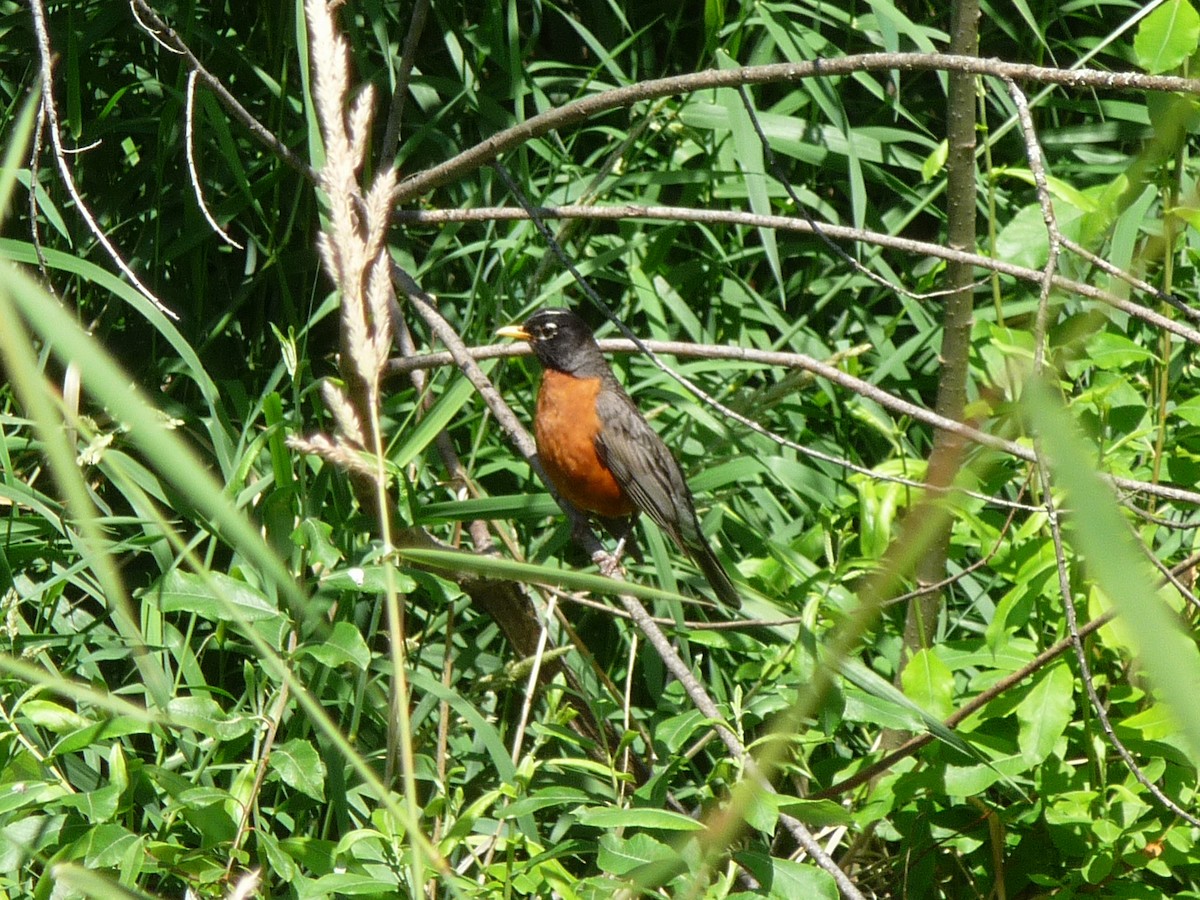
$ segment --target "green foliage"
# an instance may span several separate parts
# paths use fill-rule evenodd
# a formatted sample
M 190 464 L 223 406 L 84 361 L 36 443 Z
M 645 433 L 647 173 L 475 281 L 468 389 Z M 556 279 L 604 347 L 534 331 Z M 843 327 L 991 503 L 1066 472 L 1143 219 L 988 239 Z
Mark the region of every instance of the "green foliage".
M 1195 53 L 1200 42 L 1200 16 L 1188 0 L 1171 0 L 1157 7 L 1145 20 L 1139 29 L 1134 42 L 1134 50 L 1139 66 L 1148 72 L 1156 74 L 1176 69 Z
M 1054 487 L 1045 497 L 1034 466 L 1004 452 L 968 445 L 950 499 L 921 490 L 933 437 L 929 425 L 845 386 L 745 359 L 667 358 L 681 373 L 791 445 L 776 443 L 721 416 L 640 355 L 614 357 L 616 368 L 689 473 L 708 530 L 746 588 L 746 629 L 709 631 L 704 579 L 650 526 L 641 530 L 645 562 L 628 562 L 629 590 L 651 607 L 730 727 L 756 755 L 777 757 L 776 794 L 734 789 L 744 772 L 658 656 L 625 618 L 562 601 L 579 646 L 552 620 L 546 656 L 523 660 L 468 588 L 504 581 L 559 588 L 603 599 L 617 590 L 572 543 L 569 527 L 456 367 L 433 368 L 422 391 L 394 376 L 381 412 L 396 525 L 457 546 L 475 521 L 490 523 L 500 556 L 452 554 L 411 541 L 392 554 L 340 468 L 290 448 L 287 437 L 334 429 L 316 382 L 339 375 L 338 304 L 314 247 L 329 210 L 313 184 L 246 129 L 201 82 L 192 125 L 197 174 L 213 216 L 246 250 L 214 235 L 190 188 L 184 115 L 189 64 L 139 28 L 124 1 L 76 0 L 48 4 L 57 107 L 79 196 L 176 322 L 122 278 L 81 219 L 44 135 L 30 170 L 39 52 L 27 4 L 1 4 L 3 135 L 0 438 L 0 592 L 0 891 L 9 896 L 227 897 L 247 870 L 261 869 L 263 897 L 418 896 L 432 880 L 446 896 L 609 896 L 618 884 L 674 896 L 835 897 L 838 885 L 795 846 L 789 817 L 811 829 L 865 894 L 923 897 L 1007 895 L 1200 896 L 1199 830 L 1153 797 L 1145 781 L 1194 815 L 1198 764 L 1194 495 L 1114 494 L 1106 476 L 1190 489 L 1200 481 L 1200 382 L 1189 343 L 1149 321 L 1064 289 L 1049 295 L 1045 386 L 1033 379 L 1040 284 L 988 273 L 976 292 L 966 416 L 984 431 L 1045 449 Z M 818 220 L 936 243 L 945 225 L 944 75 L 869 71 L 750 88 L 752 110 L 726 87 L 632 104 L 528 141 L 499 160 L 533 204 L 644 205 L 799 216 L 781 175 Z M 901 4 L 744 3 L 454 4 L 431 0 L 407 89 L 394 163 L 411 176 L 547 109 L 663 75 L 876 51 L 934 51 L 946 45 L 947 11 Z M 598 295 L 640 336 L 811 355 L 914 405 L 932 409 L 941 371 L 941 297 L 943 262 L 861 240 L 844 247 L 881 285 L 810 234 L 741 221 L 631 218 L 547 222 Z M 1062 232 L 1113 264 L 1197 306 L 1196 97 L 1028 87 Z M 471 346 L 545 303 L 575 303 L 606 337 L 615 335 L 527 220 L 397 222 L 391 250 Z M 314 168 L 324 161 L 301 4 L 182 3 L 158 11 L 253 117 Z M 1127 30 L 1136 4 L 984 4 L 980 54 L 1023 62 L 1188 74 L 1195 69 L 1200 20 L 1189 2 L 1168 0 Z M 1039 269 L 1051 248 L 1008 94 L 980 80 L 980 251 Z M 828 653 L 915 514 L 938 508 L 949 517 L 947 586 L 932 645 L 904 660 L 904 605 L 887 603 L 849 660 Z M 349 1 L 337 9 L 355 78 L 375 87 L 375 131 L 366 178 L 376 173 L 413 5 Z M 1063 571 L 1082 624 L 1116 608 L 1121 615 L 1082 638 L 1094 690 L 1144 778 L 1132 774 L 1092 709 L 1068 633 L 1047 500 L 1066 507 Z M 402 593 L 414 798 L 396 775 L 395 659 L 383 594 Z M 464 172 L 407 208 L 466 210 L 517 204 L 493 169 Z M 534 365 L 520 360 L 482 363 L 522 419 L 533 411 Z M 1147 305 L 1159 302 L 1069 253 L 1058 273 Z M 903 732 L 937 739 L 872 773 Z M 607 748 L 577 731 L 581 705 L 615 737 Z M 421 319 L 404 310 L 417 349 L 437 349 Z M 438 441 L 455 447 L 468 482 L 447 470 Z M 626 750 L 650 770 L 640 781 L 622 761 Z M 833 669 L 835 685 L 819 696 L 810 687 Z M 900 569 L 895 596 L 918 586 Z

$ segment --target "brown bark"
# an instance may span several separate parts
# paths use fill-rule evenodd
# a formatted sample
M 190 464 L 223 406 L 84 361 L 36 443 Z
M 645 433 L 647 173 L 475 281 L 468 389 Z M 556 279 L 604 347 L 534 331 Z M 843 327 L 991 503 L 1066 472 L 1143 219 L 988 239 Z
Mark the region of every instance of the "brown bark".
M 949 84 L 947 126 L 947 239 L 952 250 L 974 251 L 976 231 L 975 120 L 976 97 L 975 76 L 961 70 L 948 73 Z M 956 291 L 949 296 L 945 308 L 936 412 L 945 418 L 961 421 L 965 401 L 972 320 L 973 268 L 967 263 L 952 261 L 947 264 L 947 284 Z M 932 590 L 918 597 L 909 607 L 906 618 L 901 669 L 914 652 L 931 645 L 944 596 L 940 590 Z M 952 8 L 951 53 L 964 56 L 977 56 L 979 8 L 978 0 L 960 0 Z M 957 441 L 951 433 L 938 430 L 929 460 L 927 480 L 932 486 L 952 483 L 958 460 Z M 951 523 L 947 524 L 932 542 L 915 573 L 918 585 L 935 584 L 944 578 Z

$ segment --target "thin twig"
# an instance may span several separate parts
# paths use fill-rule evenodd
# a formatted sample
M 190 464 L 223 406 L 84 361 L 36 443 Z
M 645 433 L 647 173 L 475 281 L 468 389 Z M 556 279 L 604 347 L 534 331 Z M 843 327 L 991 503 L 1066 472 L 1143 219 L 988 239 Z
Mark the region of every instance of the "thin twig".
M 1196 827 L 1200 827 L 1200 819 L 1190 814 L 1164 793 L 1145 773 L 1116 733 L 1104 704 L 1097 692 L 1080 631 L 1062 533 L 1059 511 L 1052 488 L 1050 468 L 1042 450 L 1040 439 L 1035 438 L 1036 467 L 1041 486 L 1054 549 L 1059 591 L 1066 614 L 1068 631 L 1086 694 L 1109 743 L 1116 751 L 1135 778 L 1163 807 Z M 1006 84 L 1015 105 L 1049 240 L 1049 251 L 1034 330 L 1034 373 L 1041 378 L 1045 367 L 1044 350 L 1048 327 L 1049 296 L 1061 246 L 1061 237 L 1051 202 L 1047 179 L 1029 108 L 1023 93 L 1010 79 Z
M 32 242 L 38 262 L 39 271 L 42 276 L 43 284 L 52 295 L 57 296 L 50 279 L 48 266 L 41 241 L 38 223 L 38 206 L 37 199 L 40 188 L 39 175 L 41 164 L 42 138 L 46 121 L 46 97 L 42 96 L 39 101 L 31 148 L 29 168 L 30 172 L 29 205 L 28 209 Z
M 389 112 L 381 148 L 380 157 L 384 163 L 390 165 L 394 164 L 399 142 L 402 117 L 407 98 L 411 75 L 416 59 L 418 42 L 423 31 L 429 7 L 429 0 L 417 0 L 414 6 L 409 26 L 401 53 L 400 68 L 396 77 L 396 83 L 389 107 Z
M 1116 751 L 1137 781 L 1165 808 L 1195 827 L 1200 827 L 1200 819 L 1185 810 L 1161 790 L 1145 773 L 1116 733 L 1104 704 L 1097 692 L 1082 640 L 1083 633 L 1079 627 L 1062 537 L 1058 511 L 1053 499 L 1048 466 L 1043 463 L 1039 467 L 1054 546 L 1060 593 L 1066 614 L 1070 642 L 1080 669 L 1080 676 L 1090 702 L 1108 742 Z
M 137 290 L 162 313 L 172 319 L 178 321 L 178 315 L 163 304 L 154 293 L 139 278 L 105 234 L 95 219 L 75 184 L 73 173 L 66 160 L 67 152 L 63 147 L 57 111 L 53 96 L 52 50 L 46 24 L 43 0 L 31 0 L 31 9 L 39 54 L 44 108 L 51 144 L 61 177 L 74 202 L 77 211 L 98 243 L 102 246 L 117 267 Z
M 981 445 L 1003 452 L 1028 462 L 1036 461 L 1035 453 L 1024 445 L 983 432 L 970 425 L 941 417 L 932 411 L 891 394 L 881 388 L 804 354 L 784 353 L 747 348 L 636 340 L 601 340 L 601 348 L 609 352 L 639 351 L 653 357 L 651 350 L 667 354 L 692 355 L 698 358 L 718 358 L 806 369 L 831 382 L 868 398 L 896 412 L 913 418 L 931 426 L 953 432 Z M 1200 504 L 1200 492 L 1123 477 L 1108 475 L 1106 479 L 1121 489 L 1191 504 Z M 471 349 L 463 347 L 466 356 L 483 359 L 531 353 L 526 347 L 493 346 Z M 442 354 L 429 354 L 406 361 L 388 363 L 396 371 L 419 365 L 446 365 L 451 361 Z M 807 452 L 809 448 L 781 437 L 768 435 L 773 440 L 800 452 Z
M 188 75 L 186 91 L 185 118 L 185 141 L 186 155 L 190 179 L 197 202 L 206 220 L 214 232 L 229 245 L 240 250 L 244 249 L 243 245 L 231 237 L 227 233 L 216 221 L 209 209 L 203 195 L 203 191 L 195 162 L 193 134 L 194 116 L 195 87 L 198 74 L 194 69 Z
M 1138 544 L 1144 555 L 1162 576 L 1165 582 L 1173 586 L 1185 600 L 1194 607 L 1200 608 L 1200 599 L 1191 588 L 1183 583 L 1173 569 L 1179 569 L 1180 566 L 1169 568 L 1160 560 L 1156 557 L 1149 547 L 1139 541 Z M 1200 555 L 1193 555 L 1188 562 L 1183 565 L 1182 571 L 1187 571 L 1195 566 L 1200 559 Z M 1191 573 L 1194 583 L 1195 575 L 1194 568 Z
M 945 588 L 951 586 L 986 565 L 999 551 L 1004 544 L 1005 537 L 1014 522 L 1018 509 L 1027 510 L 1031 508 L 1027 505 L 1013 503 L 1008 515 L 998 532 L 997 537 L 991 548 L 980 558 L 957 573 L 930 584 L 920 586 L 915 590 L 897 596 L 885 602 L 886 607 L 910 601 L 930 592 L 940 592 Z M 1028 481 L 1020 489 L 1023 496 Z
M 746 111 L 754 131 L 758 139 L 768 168 L 812 231 L 842 262 L 861 275 L 881 287 L 913 299 L 924 300 L 942 296 L 958 288 L 918 294 L 901 285 L 892 282 L 869 269 L 845 250 L 822 230 L 822 225 L 808 212 L 808 206 L 797 193 L 771 147 L 747 88 L 743 85 L 738 85 L 738 92 L 743 106 Z
M 1187 305 L 1182 299 L 1175 294 L 1165 291 L 1126 271 L 1090 251 L 1060 232 L 1059 241 L 1062 246 L 1107 274 L 1129 285 L 1138 291 L 1153 297 L 1172 306 L 1194 321 L 1200 321 L 1200 311 Z
M 1050 196 L 1047 177 L 1042 160 L 1042 154 L 1027 101 L 1019 86 L 1012 79 L 1005 79 L 1005 84 L 1017 110 L 1017 118 L 1025 145 L 1027 158 L 1034 180 L 1037 197 L 1048 237 L 1048 256 L 1042 274 L 1037 317 L 1035 324 L 1034 371 L 1040 376 L 1044 366 L 1045 342 L 1048 327 L 1049 297 L 1052 289 L 1061 251 L 1061 237 Z
M 261 748 L 261 755 L 258 763 L 252 788 L 244 805 L 235 837 L 232 846 L 235 851 L 239 850 L 248 831 L 252 814 L 258 801 L 267 772 L 270 757 L 275 745 L 278 729 L 290 700 L 290 686 L 287 681 L 283 681 L 272 709 L 266 717 L 266 731 Z M 294 654 L 297 646 L 297 632 L 293 629 L 288 635 L 288 654 Z M 229 854 L 226 870 L 226 879 L 230 877 L 234 866 L 238 859 L 238 854 L 234 852 Z

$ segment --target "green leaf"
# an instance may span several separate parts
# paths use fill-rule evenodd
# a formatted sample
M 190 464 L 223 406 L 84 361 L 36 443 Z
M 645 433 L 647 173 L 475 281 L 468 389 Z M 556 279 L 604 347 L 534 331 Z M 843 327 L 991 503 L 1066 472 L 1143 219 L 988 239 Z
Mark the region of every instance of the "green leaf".
M 748 851 L 737 853 L 735 858 L 768 890 L 765 896 L 779 900 L 795 900 L 800 897 L 809 900 L 836 900 L 840 896 L 836 883 L 828 873 L 814 865 L 773 857 L 760 853 Z
M 33 699 L 25 702 L 20 708 L 21 713 L 30 723 L 55 733 L 64 733 L 87 727 L 95 723 L 70 709 L 52 701 L 47 700 Z
M 779 817 L 778 795 L 760 791 L 753 791 L 742 794 L 739 812 L 747 825 L 751 828 L 764 834 L 774 834 Z
M 121 792 L 117 785 L 106 785 L 95 790 L 67 795 L 58 800 L 57 805 L 63 808 L 78 810 L 84 818 L 91 822 L 104 822 L 112 818 L 117 811 Z
M 579 811 L 578 818 L 581 824 L 599 828 L 646 828 L 676 831 L 696 831 L 703 830 L 705 826 L 691 817 L 671 811 L 659 809 L 596 807 Z
M 90 830 L 81 844 L 76 847 L 76 851 L 83 850 L 82 856 L 87 866 L 95 868 L 114 868 L 120 865 L 124 856 L 134 847 L 142 844 L 145 839 L 116 824 L 102 824 Z
M 1134 39 L 1134 50 L 1138 65 L 1148 73 L 1158 74 L 1176 69 L 1200 47 L 1200 16 L 1187 0 L 1168 0 L 1141 21 Z
M 794 900 L 801 897 L 817 900 L 836 900 L 840 895 L 836 883 L 831 875 L 814 864 L 807 864 L 788 859 L 777 859 L 773 861 L 775 877 L 772 882 L 769 896 L 781 900 Z
M 387 565 L 371 565 L 367 566 L 351 566 L 341 567 L 329 573 L 321 582 L 322 589 L 328 591 L 344 591 L 369 595 L 375 595 L 386 592 L 389 587 L 389 574 Z M 399 593 L 408 593 L 416 588 L 416 583 L 410 575 L 391 566 L 390 576 L 392 585 Z
M 276 772 L 287 785 L 319 801 L 325 800 L 324 785 L 326 774 L 324 761 L 310 742 L 303 739 L 294 739 L 274 748 L 269 758 L 269 767 Z
M 660 864 L 671 867 L 677 864 L 682 865 L 679 854 L 669 846 L 643 833 L 635 834 L 626 839 L 610 831 L 601 836 L 599 843 L 598 864 L 603 871 L 613 875 L 625 875 L 645 865 Z
M 292 544 L 306 552 L 308 564 L 318 571 L 327 571 L 332 569 L 344 558 L 333 538 L 333 524 L 311 517 L 304 517 L 291 534 Z
M 1178 207 L 1172 207 L 1168 210 L 1169 214 L 1177 217 L 1183 220 L 1191 229 L 1200 231 L 1200 208 L 1192 207 Z
M 970 766 L 947 765 L 944 772 L 944 784 L 946 793 L 953 797 L 971 797 L 982 793 L 999 781 L 1006 780 L 1011 785 L 1027 777 L 1027 765 L 1019 753 L 1013 753 L 991 759 L 988 763 Z
M 213 737 L 223 740 L 231 740 L 249 733 L 258 726 L 255 718 L 248 716 L 231 716 L 225 712 L 216 701 L 209 697 L 199 696 L 174 697 L 169 703 L 167 711 L 170 718 L 176 725 L 192 729 L 206 736 Z
M 300 647 L 296 654 L 300 656 L 311 656 L 326 666 L 333 668 L 348 664 L 361 671 L 365 671 L 370 663 L 370 649 L 358 628 L 349 622 L 340 621 L 335 623 L 329 633 Z
M 760 215 L 772 214 L 763 144 L 755 130 L 750 112 L 744 104 L 738 90 L 719 90 L 718 95 L 726 110 L 737 163 L 741 171 L 751 210 Z M 760 227 L 758 231 L 769 267 L 780 290 L 781 298 L 785 295 L 785 286 L 775 229 Z M 725 69 L 736 68 L 738 64 L 725 51 L 717 51 L 718 68 Z
M 919 731 L 923 728 L 921 716 L 914 710 L 900 706 L 890 700 L 855 690 L 848 690 L 846 694 L 844 716 L 847 721 L 865 723 L 902 731 Z
M 52 785 L 44 782 L 31 782 L 27 779 L 10 777 L 8 781 L 8 791 L 0 796 L 0 816 L 4 816 L 6 821 L 12 819 L 7 814 L 14 810 L 23 809 L 46 809 L 49 801 L 62 795 L 66 789 L 57 784 Z M 9 776 L 17 774 L 13 767 L 9 767 Z
M 871 559 L 879 559 L 890 544 L 895 523 L 902 505 L 911 494 L 911 488 L 895 483 L 882 482 L 860 477 L 855 483 L 859 493 L 860 515 L 860 527 L 859 536 L 863 555 Z
M 19 819 L 0 829 L 0 872 L 16 873 L 39 850 L 57 840 L 66 820 L 65 816 L 30 815 Z
M 704 0 L 705 57 L 709 56 L 718 45 L 720 38 L 720 33 L 725 24 L 726 19 L 725 10 L 726 4 L 721 0 Z
M 351 872 L 337 872 L 321 876 L 311 886 L 309 897 L 354 896 L 402 896 L 396 876 L 387 877 L 363 875 Z M 381 873 L 385 871 L 382 867 L 377 867 Z
M 291 882 L 295 877 L 298 870 L 298 866 L 292 856 L 285 852 L 276 836 L 263 829 L 255 829 L 254 836 L 261 854 L 265 857 L 266 861 L 273 876 L 284 882 Z
M 561 514 L 561 509 L 548 493 L 535 492 L 512 495 L 497 495 L 481 498 L 472 498 L 421 505 L 414 510 L 419 524 L 429 524 L 447 521 L 469 521 L 475 519 L 540 519 Z
M 507 820 L 530 814 L 546 808 L 557 806 L 580 806 L 592 799 L 590 795 L 577 788 L 555 785 L 538 791 L 527 797 L 522 797 L 507 806 L 499 818 Z
M 1007 262 L 1024 267 L 1039 269 L 1046 264 L 1048 253 L 1048 238 L 1045 223 L 1040 208 L 1034 203 L 1022 209 L 1006 223 L 997 236 L 996 243 L 996 255 Z
M 1146 99 L 1147 111 L 1154 130 L 1154 136 L 1162 145 L 1157 151 L 1167 155 L 1177 151 L 1190 134 L 1194 133 L 1200 120 L 1200 109 L 1194 97 L 1156 92 L 1148 95 Z
M 1018 742 L 1024 760 L 1031 766 L 1039 765 L 1047 758 L 1071 721 L 1075 707 L 1073 694 L 1074 680 L 1068 665 L 1059 663 L 1053 666 L 1037 680 L 1028 694 L 1017 707 L 1016 712 L 1020 727 Z
M 281 611 L 259 591 L 244 582 L 219 572 L 211 572 L 204 576 L 175 569 L 162 578 L 149 590 L 158 598 L 162 611 L 167 612 L 182 611 L 192 613 L 213 622 L 228 622 L 231 617 L 231 610 L 248 623 L 281 618 Z
M 663 721 L 656 727 L 654 737 L 657 744 L 661 744 L 667 752 L 673 754 L 679 751 L 688 740 L 699 730 L 709 725 L 709 719 L 698 710 L 693 709 L 673 716 Z
M 1108 879 L 1114 865 L 1113 853 L 1109 850 L 1104 850 L 1089 858 L 1082 870 L 1085 880 L 1091 884 L 1100 884 Z
M 908 710 L 923 727 L 941 741 L 971 758 L 980 758 L 978 753 L 955 731 L 945 726 L 940 720 L 910 699 L 890 682 L 859 662 L 851 659 L 844 659 L 840 664 L 839 671 L 847 680 L 876 699 L 891 704 L 899 710 Z M 897 726 L 909 730 L 919 730 L 911 727 Z M 851 696 L 847 693 L 847 702 Z
M 1136 735 L 1139 739 L 1149 741 L 1166 739 L 1178 733 L 1178 725 L 1174 716 L 1162 704 L 1156 703 L 1149 707 L 1117 723 L 1116 728 L 1120 730 L 1127 730 Z
M 1046 187 L 1051 197 L 1061 200 L 1082 211 L 1089 212 L 1099 211 L 1099 201 L 1091 196 L 1085 191 L 1077 188 L 1069 182 L 1047 175 L 1046 182 Z M 1009 167 L 1002 170 L 1005 176 L 1018 179 L 1032 187 L 1036 186 L 1037 182 L 1031 170 L 1019 167 Z M 1038 208 L 1040 218 L 1040 206 L 1035 205 L 1030 208 Z
M 1117 370 L 1136 363 L 1155 360 L 1156 356 L 1152 351 L 1122 335 L 1106 332 L 1101 332 L 1088 341 L 1088 349 L 1086 362 L 1098 368 L 1112 370 Z
M 943 139 L 925 159 L 921 168 L 922 181 L 929 182 L 945 167 L 948 157 L 948 141 Z
M 55 756 L 78 751 L 102 741 L 110 741 L 116 738 L 131 734 L 144 734 L 149 732 L 149 726 L 143 721 L 132 717 L 118 716 L 94 722 L 79 730 L 68 734 L 52 748 L 51 754 Z
M 781 796 L 776 800 L 779 810 L 796 818 L 808 825 L 820 828 L 851 824 L 854 818 L 847 809 L 832 800 L 811 800 Z
M 930 649 L 926 648 L 913 655 L 901 674 L 901 682 L 905 695 L 932 714 L 943 719 L 949 716 L 954 710 L 954 676 L 948 666 Z

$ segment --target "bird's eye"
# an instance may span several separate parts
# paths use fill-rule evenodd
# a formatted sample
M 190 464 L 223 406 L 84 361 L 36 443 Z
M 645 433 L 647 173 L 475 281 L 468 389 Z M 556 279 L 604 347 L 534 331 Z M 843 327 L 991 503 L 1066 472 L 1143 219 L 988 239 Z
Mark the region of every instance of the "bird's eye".
M 548 323 L 543 326 L 542 333 L 542 338 L 552 338 L 556 333 L 558 329 L 557 325 L 553 323 Z

